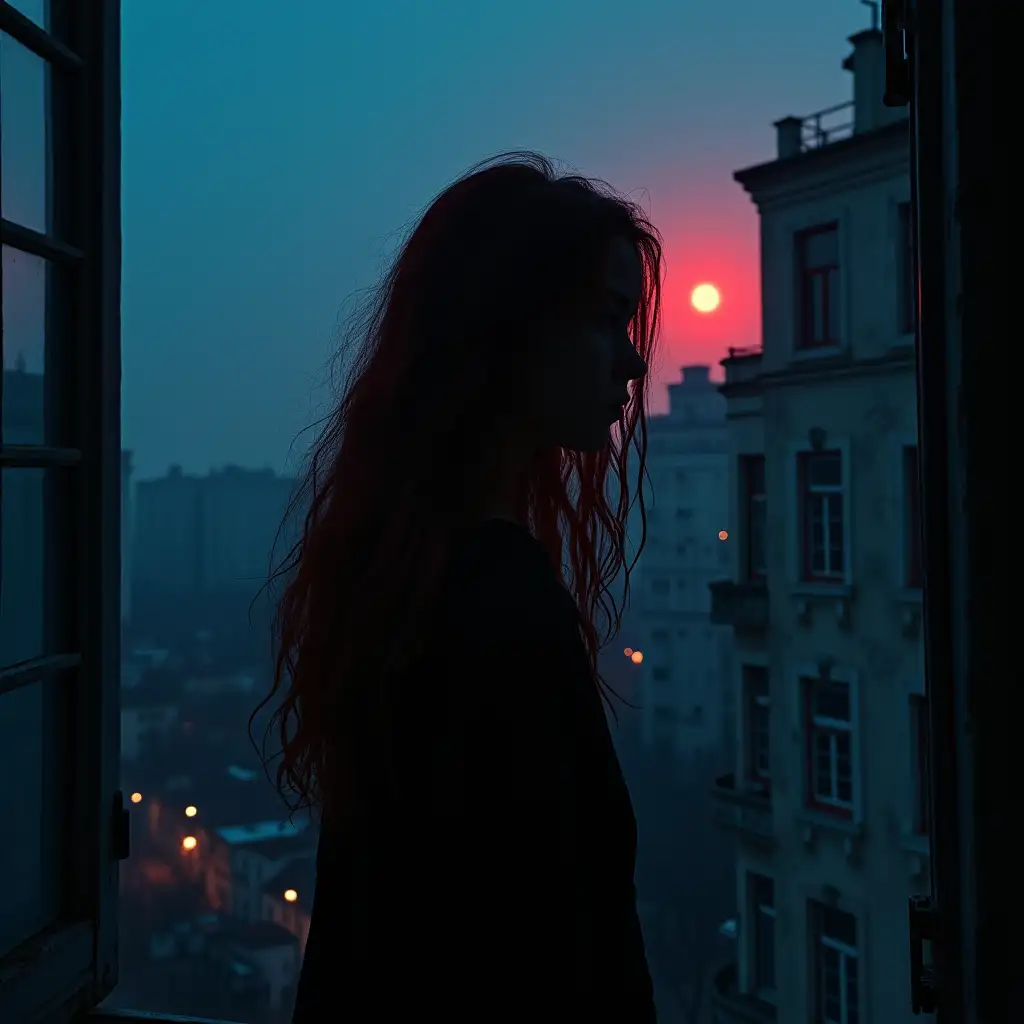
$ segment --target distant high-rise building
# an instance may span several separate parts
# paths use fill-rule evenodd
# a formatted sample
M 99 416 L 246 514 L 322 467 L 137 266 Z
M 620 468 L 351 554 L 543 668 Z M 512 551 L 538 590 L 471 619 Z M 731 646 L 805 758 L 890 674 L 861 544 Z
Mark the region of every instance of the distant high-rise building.
M 248 593 L 251 597 L 268 578 L 275 541 L 296 481 L 275 475 L 271 470 L 247 470 L 232 466 L 200 476 L 186 474 L 178 467 L 172 467 L 164 477 L 136 483 L 132 568 L 132 591 L 135 604 L 155 596 L 161 601 L 176 601 L 216 594 Z M 283 539 L 278 554 L 286 551 Z
M 719 537 L 726 524 L 728 503 L 727 436 L 724 399 L 710 379 L 708 366 L 684 366 L 681 381 L 670 385 L 668 414 L 651 416 L 648 422 L 648 470 L 652 490 L 646 495 L 647 542 L 632 583 L 630 643 L 641 651 L 643 660 L 637 673 L 646 739 L 669 741 L 680 753 L 715 750 L 732 740 L 731 719 L 731 635 L 711 622 L 708 583 L 721 576 L 726 562 L 726 540 Z M 634 544 L 639 534 L 639 515 L 635 509 L 630 524 Z

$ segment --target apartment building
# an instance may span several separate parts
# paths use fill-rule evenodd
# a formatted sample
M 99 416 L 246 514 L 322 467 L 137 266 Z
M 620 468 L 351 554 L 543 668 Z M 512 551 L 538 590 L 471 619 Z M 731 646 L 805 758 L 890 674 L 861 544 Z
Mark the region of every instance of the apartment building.
M 728 549 L 720 538 L 727 519 L 728 469 L 725 400 L 710 378 L 708 366 L 686 366 L 680 382 L 669 385 L 669 408 L 666 414 L 651 416 L 648 423 L 648 469 L 651 487 L 647 497 L 647 544 L 633 582 L 631 643 L 644 655 L 637 676 L 646 742 L 668 742 L 681 754 L 718 750 L 732 738 L 730 694 L 732 640 L 728 630 L 711 622 L 709 584 L 723 575 Z M 638 537 L 639 524 L 634 514 L 630 535 Z
M 854 103 L 805 118 L 787 117 L 777 123 L 777 158 L 734 175 L 760 211 L 764 349 L 731 351 L 724 361 L 728 425 L 731 576 L 711 586 L 713 620 L 732 626 L 736 651 L 736 754 L 733 772 L 715 781 L 717 818 L 738 840 L 736 957 L 712 979 L 714 1024 L 767 1021 L 847 1024 L 910 1019 L 907 896 L 929 890 L 928 830 L 922 762 L 924 732 L 914 344 L 908 134 L 904 111 L 884 108 L 882 35 L 873 29 L 851 37 L 853 52 L 843 64 L 854 77 Z

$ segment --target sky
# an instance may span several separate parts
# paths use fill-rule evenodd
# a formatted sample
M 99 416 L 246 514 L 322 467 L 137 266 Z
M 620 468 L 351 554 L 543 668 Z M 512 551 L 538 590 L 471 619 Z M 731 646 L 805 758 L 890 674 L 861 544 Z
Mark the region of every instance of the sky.
M 859 0 L 735 0 L 730 5 L 684 0 L 519 0 L 514 4 L 483 4 L 476 0 L 340 2 L 333 0 L 182 0 L 172 3 L 123 2 L 123 431 L 140 479 L 160 475 L 173 463 L 196 472 L 229 463 L 282 470 L 304 451 L 311 436 L 303 433 L 330 401 L 328 364 L 352 300 L 373 282 L 416 215 L 444 185 L 473 163 L 497 152 L 530 147 L 606 181 L 643 202 L 666 239 L 665 321 L 653 408 L 664 408 L 664 386 L 688 362 L 718 363 L 728 346 L 760 341 L 757 214 L 732 171 L 774 158 L 774 121 L 789 114 L 804 115 L 852 98 L 852 81 L 841 68 L 849 35 L 869 25 L 870 14 Z M 691 288 L 704 280 L 718 285 L 723 302 L 714 316 L 701 316 L 688 307 Z

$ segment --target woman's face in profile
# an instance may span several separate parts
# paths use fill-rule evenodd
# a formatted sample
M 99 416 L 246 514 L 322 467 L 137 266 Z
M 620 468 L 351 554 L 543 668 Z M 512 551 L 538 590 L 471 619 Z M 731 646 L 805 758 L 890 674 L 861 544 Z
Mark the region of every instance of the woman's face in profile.
M 623 238 L 615 238 L 611 244 L 596 305 L 583 312 L 543 346 L 533 413 L 544 446 L 555 446 L 582 453 L 600 451 L 608 441 L 610 426 L 618 420 L 629 397 L 628 384 L 644 375 L 648 366 L 633 346 L 628 329 L 637 311 L 643 284 L 642 266 L 634 247 Z

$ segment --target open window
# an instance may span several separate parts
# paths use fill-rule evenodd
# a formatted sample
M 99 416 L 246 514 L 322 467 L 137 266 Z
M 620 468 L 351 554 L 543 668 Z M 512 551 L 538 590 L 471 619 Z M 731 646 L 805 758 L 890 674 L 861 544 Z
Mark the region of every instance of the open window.
M 0 860 L 6 891 L 0 926 L 0 1020 L 23 1022 L 69 1018 L 79 1009 L 93 1006 L 114 986 L 117 976 L 117 865 L 127 839 L 118 793 L 120 387 L 119 4 L 53 0 L 44 4 L 0 4 L 0 241 L 2 245 L 2 386 L 0 405 L 0 817 L 6 830 Z

